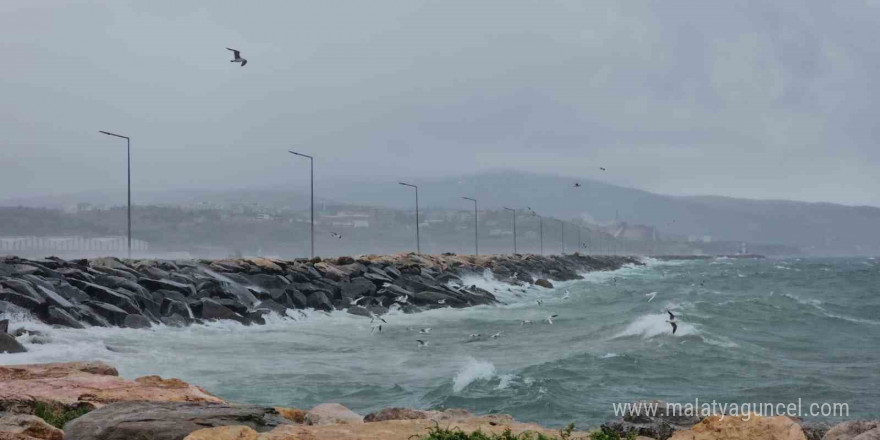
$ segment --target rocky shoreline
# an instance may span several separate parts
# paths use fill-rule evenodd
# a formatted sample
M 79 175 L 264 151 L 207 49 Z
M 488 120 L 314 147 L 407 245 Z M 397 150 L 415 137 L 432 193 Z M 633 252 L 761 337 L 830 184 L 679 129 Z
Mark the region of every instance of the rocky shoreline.
M 531 433 L 532 437 L 500 437 L 540 439 L 600 439 L 633 438 L 649 440 L 872 440 L 880 438 L 880 421 L 848 421 L 832 427 L 824 423 L 811 423 L 783 416 L 767 417 L 753 415 L 747 419 L 735 416 L 692 417 L 668 413 L 662 404 L 654 416 L 627 414 L 589 432 L 570 432 L 566 434 L 534 424 L 521 423 L 504 414 L 473 415 L 464 410 L 450 409 L 439 411 L 402 408 L 388 408 L 363 416 L 337 403 L 325 403 L 306 410 L 294 408 L 235 404 L 224 400 L 203 389 L 180 380 L 149 376 L 128 380 L 119 377 L 116 368 L 100 362 L 75 362 L 69 363 L 0 366 L 0 440 L 15 440 L 338 440 L 486 439 L 491 437 L 469 436 L 475 432 L 499 435 L 509 429 L 513 436 Z M 430 437 L 431 428 L 453 429 L 468 437 Z
M 0 312 L 8 315 L 27 314 L 49 325 L 81 329 L 88 326 L 143 328 L 158 324 L 181 326 L 213 320 L 234 320 L 246 325 L 263 324 L 268 313 L 296 319 L 298 310 L 311 309 L 324 311 L 341 310 L 365 316 L 381 315 L 394 306 L 407 313 L 442 307 L 456 308 L 497 303 L 497 298 L 490 292 L 464 282 L 461 277 L 491 270 L 496 280 L 515 286 L 533 284 L 552 289 L 552 282 L 580 279 L 583 272 L 618 269 L 629 264 L 642 264 L 637 258 L 616 256 L 597 257 L 574 254 L 558 256 L 514 255 L 469 256 L 451 254 L 419 255 L 410 253 L 390 256 L 366 256 L 303 260 L 276 260 L 263 258 L 171 261 L 155 260 L 124 260 L 113 258 L 66 260 L 52 257 L 40 260 L 7 257 L 0 259 Z M 0 352 L 13 350 L 14 340 L 0 339 Z

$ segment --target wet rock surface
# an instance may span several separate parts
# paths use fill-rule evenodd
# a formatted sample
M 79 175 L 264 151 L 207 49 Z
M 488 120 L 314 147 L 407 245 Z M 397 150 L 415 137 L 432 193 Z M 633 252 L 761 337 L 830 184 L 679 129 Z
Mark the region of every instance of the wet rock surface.
M 561 256 L 512 255 L 478 256 L 454 255 L 419 255 L 410 253 L 390 256 L 366 256 L 305 260 L 272 260 L 264 258 L 172 261 L 154 260 L 124 260 L 108 257 L 89 260 L 64 260 L 52 257 L 38 261 L 6 256 L 0 260 L 0 312 L 29 314 L 47 324 L 64 327 L 113 326 L 141 329 L 160 323 L 177 326 L 214 320 L 234 320 L 248 325 L 264 323 L 267 314 L 295 317 L 295 310 L 308 308 L 325 311 L 347 309 L 356 314 L 383 313 L 393 306 L 411 312 L 442 307 L 466 307 L 499 302 L 492 293 L 463 283 L 463 276 L 491 271 L 497 280 L 514 285 L 534 284 L 551 289 L 552 282 L 579 279 L 584 272 L 618 269 L 627 264 L 642 264 L 632 257 L 567 255 Z M 0 331 L 0 351 L 14 352 L 24 347 Z

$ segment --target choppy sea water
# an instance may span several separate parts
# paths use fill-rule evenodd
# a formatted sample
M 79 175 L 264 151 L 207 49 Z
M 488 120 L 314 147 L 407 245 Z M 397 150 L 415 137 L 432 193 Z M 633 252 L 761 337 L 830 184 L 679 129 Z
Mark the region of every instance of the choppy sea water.
M 131 378 L 151 374 L 182 378 L 231 401 L 307 408 L 323 402 L 339 402 L 363 414 L 388 406 L 425 408 L 462 407 L 477 413 L 506 412 L 519 419 L 557 427 L 574 421 L 579 427 L 594 426 L 612 416 L 612 403 L 656 398 L 674 402 L 711 401 L 738 403 L 836 402 L 849 404 L 849 419 L 880 415 L 880 260 L 855 258 L 847 259 L 817 259 L 715 260 L 661 262 L 604 273 L 591 273 L 583 280 L 560 284 L 554 289 L 532 288 L 522 292 L 494 281 L 489 273 L 466 281 L 494 291 L 506 305 L 432 311 L 410 315 L 390 313 L 381 333 L 371 331 L 370 319 L 343 313 L 314 313 L 297 321 L 278 318 L 264 326 L 245 327 L 229 321 L 185 328 L 63 330 L 29 322 L 26 326 L 48 333 L 48 343 L 37 344 L 21 338 L 31 352 L 19 355 L 0 354 L 0 364 L 85 360 L 102 360 L 117 366 L 123 376 Z M 679 316 L 679 330 L 673 336 L 665 314 L 667 308 Z M 429 341 L 429 347 L 419 348 L 416 339 Z M 552 325 L 543 319 L 557 313 Z M 646 293 L 658 293 L 650 303 Z M 429 326 L 430 334 L 418 333 Z

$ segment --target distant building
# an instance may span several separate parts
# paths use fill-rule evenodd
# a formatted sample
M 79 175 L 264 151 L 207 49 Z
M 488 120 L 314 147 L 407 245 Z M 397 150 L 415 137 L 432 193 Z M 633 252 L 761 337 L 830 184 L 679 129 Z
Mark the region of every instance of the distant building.
M 329 224 L 332 226 L 337 227 L 366 228 L 370 226 L 371 215 L 362 213 L 339 212 L 338 214 L 326 215 L 321 216 L 321 222 Z

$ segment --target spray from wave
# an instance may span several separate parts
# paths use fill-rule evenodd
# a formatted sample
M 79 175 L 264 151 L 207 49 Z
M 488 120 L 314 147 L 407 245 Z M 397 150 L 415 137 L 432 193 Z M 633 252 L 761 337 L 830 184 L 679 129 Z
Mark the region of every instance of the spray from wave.
M 496 368 L 491 362 L 478 360 L 470 358 L 463 367 L 456 375 L 453 380 L 453 392 L 459 393 L 472 383 L 479 380 L 488 380 L 492 378 L 496 375 Z

